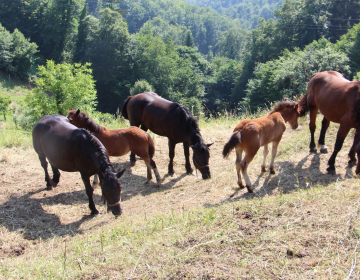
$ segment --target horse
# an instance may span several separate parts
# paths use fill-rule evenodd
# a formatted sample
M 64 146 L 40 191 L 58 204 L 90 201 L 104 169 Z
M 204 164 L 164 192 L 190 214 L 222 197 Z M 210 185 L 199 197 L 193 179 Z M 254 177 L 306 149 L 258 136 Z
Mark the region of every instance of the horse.
M 278 146 L 286 127 L 285 123 L 289 122 L 292 129 L 295 129 L 299 126 L 297 121 L 299 116 L 298 105 L 296 102 L 283 101 L 277 104 L 273 110 L 268 114 L 266 116 L 255 119 L 247 119 L 243 120 L 234 128 L 233 133 L 228 142 L 224 145 L 223 152 L 222 152 L 225 159 L 234 148 L 236 151 L 236 165 L 238 180 L 237 182 L 240 188 L 244 188 L 241 177 L 240 170 L 243 174 L 248 192 L 252 194 L 251 182 L 247 173 L 247 168 L 261 146 L 264 146 L 263 157 L 263 161 L 261 167 L 261 172 L 266 172 L 266 167 L 265 163 L 268 152 L 268 144 L 272 142 L 272 150 L 270 164 L 270 173 L 275 175 L 274 163 L 274 159 L 276 155 Z M 246 156 L 242 159 L 243 150 Z
M 169 101 L 152 92 L 145 92 L 127 98 L 124 103 L 121 111 L 124 118 L 129 120 L 131 125 L 139 127 L 145 131 L 149 129 L 156 134 L 167 137 L 168 141 L 170 161 L 168 167 L 168 172 L 170 176 L 176 177 L 173 167 L 173 161 L 175 153 L 175 147 L 177 143 L 183 143 L 185 159 L 185 166 L 187 174 L 193 173 L 189 159 L 189 146 L 193 151 L 193 162 L 196 169 L 200 170 L 203 179 L 207 179 L 211 177 L 209 166 L 209 147 L 213 144 L 205 144 L 202 137 L 197 123 L 187 107 L 181 104 Z M 135 157 L 132 152 L 130 159 L 135 162 Z
M 327 153 L 327 148 L 325 145 L 325 135 L 331 121 L 340 124 L 337 134 L 334 150 L 328 162 L 327 172 L 331 174 L 335 174 L 335 160 L 338 153 L 341 150 L 344 140 L 351 128 L 358 128 L 360 124 L 360 81 L 348 81 L 343 75 L 335 71 L 327 71 L 314 74 L 308 84 L 307 91 L 299 103 L 300 116 L 305 116 L 306 112 L 310 110 L 310 121 L 309 126 L 311 135 L 310 148 L 310 153 L 316 153 L 316 148 L 314 138 L 314 134 L 316 127 L 315 123 L 318 110 L 324 115 L 318 143 L 321 153 Z M 356 164 L 355 149 L 359 141 L 356 136 L 359 132 L 357 129 L 353 144 L 348 155 L 350 156 L 349 166 Z
M 115 173 L 113 168 L 106 153 L 106 149 L 100 141 L 88 131 L 73 126 L 66 117 L 59 115 L 44 115 L 35 125 L 32 132 L 33 142 L 33 146 L 38 156 L 45 173 L 45 178 L 47 190 L 51 190 L 58 184 L 60 177 L 59 169 L 68 172 L 79 172 L 83 181 L 89 201 L 89 206 L 92 216 L 99 213 L 95 206 L 93 199 L 93 189 L 90 183 L 90 175 L 99 174 L 102 190 L 102 194 L 108 204 L 108 206 L 115 216 L 121 215 L 122 211 L 120 203 L 122 185 L 117 179 L 121 177 L 125 170 Z M 53 177 L 51 180 L 47 169 L 48 165 L 47 158 L 53 171 Z
M 152 178 L 151 169 L 153 169 L 158 184 L 161 185 L 161 179 L 155 163 L 152 158 L 153 158 L 155 151 L 155 147 L 154 142 L 150 135 L 139 128 L 134 126 L 121 129 L 110 130 L 103 126 L 98 125 L 95 121 L 79 110 L 69 110 L 67 117 L 72 124 L 79 128 L 84 128 L 88 130 L 98 138 L 106 148 L 108 156 L 122 156 L 126 154 L 130 151 L 143 159 L 147 167 L 147 183 L 149 183 Z M 135 166 L 135 160 L 130 164 Z M 93 182 L 97 182 L 97 178 L 95 177 Z

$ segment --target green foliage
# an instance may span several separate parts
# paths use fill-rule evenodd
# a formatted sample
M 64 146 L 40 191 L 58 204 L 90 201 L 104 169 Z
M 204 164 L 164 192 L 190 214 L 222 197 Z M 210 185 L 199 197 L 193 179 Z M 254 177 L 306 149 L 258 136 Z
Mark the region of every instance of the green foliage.
M 13 33 L 8 32 L 0 23 L 0 70 L 2 70 L 9 74 L 12 74 L 20 78 L 20 79 L 27 80 L 32 73 L 33 75 L 35 60 L 34 56 L 37 52 L 37 47 L 35 43 L 30 43 L 30 40 L 26 39 L 22 33 L 19 30 L 15 29 Z
M 55 114 L 59 114 L 66 115 L 70 107 L 81 108 L 82 110 L 91 112 L 96 107 L 96 92 L 94 88 L 94 81 L 91 74 L 92 72 L 88 64 L 83 65 L 79 64 L 55 64 L 54 61 L 47 61 L 47 66 L 39 66 L 38 71 L 38 77 L 35 82 L 37 87 L 30 93 L 26 95 L 25 102 L 25 107 L 21 108 L 24 116 L 23 121 L 19 120 L 20 125 L 24 127 L 30 127 L 44 115 Z
M 11 102 L 11 98 L 9 96 L 5 96 L 1 94 L 0 95 L 0 111 L 3 115 L 4 116 L 4 120 L 6 120 L 6 115 L 9 111 L 9 106 Z
M 130 95 L 134 95 L 145 92 L 153 92 L 152 86 L 145 80 L 137 80 L 134 85 L 130 90 Z
M 292 97 L 297 96 L 306 92 L 307 84 L 311 77 L 314 73 L 329 70 L 335 70 L 340 72 L 345 75 L 350 75 L 349 59 L 344 53 L 337 51 L 335 46 L 325 39 L 321 39 L 305 47 L 303 51 L 298 49 L 293 52 L 286 51 L 283 56 L 276 60 L 270 61 L 266 63 L 258 64 L 255 70 L 254 78 L 249 81 L 246 92 L 247 92 L 245 103 L 249 104 L 253 107 L 263 106 L 269 102 L 282 99 L 285 97 Z

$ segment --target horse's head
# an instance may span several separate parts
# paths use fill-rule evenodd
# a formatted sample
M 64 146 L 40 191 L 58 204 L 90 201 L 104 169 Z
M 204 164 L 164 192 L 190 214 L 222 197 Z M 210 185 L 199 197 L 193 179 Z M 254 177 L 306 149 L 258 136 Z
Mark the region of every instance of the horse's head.
M 285 121 L 285 122 L 289 122 L 292 129 L 296 129 L 298 126 L 298 119 L 300 116 L 298 103 L 285 101 L 286 102 L 281 102 L 275 107 L 274 111 L 280 112 Z
M 85 114 L 78 109 L 79 110 L 73 110 L 73 109 L 69 111 L 67 117 L 69 119 L 70 123 L 76 126 L 77 127 L 81 128 L 85 128 L 85 126 L 87 118 Z
M 213 143 L 209 144 L 205 144 L 202 142 L 198 142 L 197 144 L 190 146 L 193 150 L 193 160 L 195 167 L 196 168 L 201 172 L 203 180 L 204 179 L 212 178 L 211 177 L 211 175 L 209 167 L 209 159 L 210 155 L 209 152 L 209 148 Z
M 108 206 L 112 212 L 114 216 L 118 216 L 122 214 L 122 211 L 120 203 L 121 197 L 121 191 L 122 187 L 121 184 L 118 179 L 122 176 L 125 170 L 124 168 L 123 170 L 117 173 L 111 172 L 111 171 L 104 173 L 100 172 L 99 175 L 101 182 L 102 193 L 107 202 Z

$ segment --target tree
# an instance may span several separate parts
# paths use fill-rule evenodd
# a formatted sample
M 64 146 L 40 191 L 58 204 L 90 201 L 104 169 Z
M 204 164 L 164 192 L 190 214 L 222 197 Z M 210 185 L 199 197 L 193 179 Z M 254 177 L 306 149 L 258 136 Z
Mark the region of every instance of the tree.
M 11 101 L 10 97 L 0 94 L 0 112 L 2 112 L 4 117 L 4 120 L 6 120 L 6 113 L 8 112 L 10 103 L 11 103 Z
M 153 89 L 151 85 L 145 80 L 141 80 L 143 79 L 136 81 L 134 85 L 130 90 L 130 95 L 134 95 L 145 92 L 153 92 Z
M 26 95 L 25 100 L 27 108 L 28 109 L 26 114 L 31 117 L 31 122 L 36 123 L 43 115 L 56 114 L 66 115 L 68 111 L 71 107 L 78 108 L 84 111 L 93 111 L 97 103 L 96 100 L 96 94 L 94 81 L 92 77 L 92 71 L 89 64 L 82 65 L 77 63 L 73 64 L 64 63 L 62 64 L 55 64 L 54 61 L 47 61 L 46 66 L 38 66 L 38 77 L 35 82 L 36 88 L 30 93 Z

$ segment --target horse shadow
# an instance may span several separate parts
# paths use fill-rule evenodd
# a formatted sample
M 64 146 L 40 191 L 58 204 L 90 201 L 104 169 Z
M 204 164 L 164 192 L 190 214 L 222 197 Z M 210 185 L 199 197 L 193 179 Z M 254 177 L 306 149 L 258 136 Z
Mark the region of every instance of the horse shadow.
M 154 176 L 152 181 L 148 184 L 146 184 L 146 176 L 141 176 L 133 174 L 130 161 L 126 162 L 113 162 L 112 164 L 115 170 L 119 171 L 125 168 L 126 170 L 124 174 L 120 180 L 123 187 L 121 195 L 121 201 L 123 202 L 129 200 L 133 197 L 139 195 L 139 194 L 143 196 L 150 195 L 154 193 L 158 193 L 166 191 L 172 189 L 182 187 L 181 185 L 174 187 L 177 182 L 178 182 L 187 176 L 192 176 L 184 173 L 176 177 L 165 183 L 163 183 L 159 186 L 154 180 Z M 163 176 L 163 180 L 169 177 L 167 174 Z M 135 164 L 139 164 L 138 162 Z
M 280 193 L 285 194 L 295 192 L 301 189 L 307 189 L 311 188 L 315 185 L 325 187 L 332 183 L 342 179 L 340 174 L 333 175 L 320 173 L 320 154 L 309 154 L 303 158 L 296 164 L 289 161 L 285 161 L 277 162 L 277 174 L 263 173 L 259 174 L 252 186 L 254 193 L 248 193 L 246 189 L 237 189 L 227 198 L 216 204 L 205 204 L 204 207 L 213 207 L 219 206 L 225 203 L 236 201 L 243 199 L 249 200 L 258 197 L 263 197 Z M 346 168 L 346 172 L 345 177 L 353 177 L 354 175 L 351 168 Z M 310 165 L 304 168 L 304 165 L 308 160 L 312 156 Z M 260 179 L 264 179 L 262 183 Z
M 88 205 L 88 201 L 87 196 L 84 190 L 67 193 L 61 193 L 54 196 L 47 196 L 48 191 L 44 187 L 35 191 L 30 192 L 20 197 L 11 196 L 7 201 L 0 205 L 0 210 L 1 216 L 0 221 L 0 225 L 8 229 L 9 231 L 21 233 L 25 239 L 32 240 L 38 239 L 40 238 L 44 240 L 52 238 L 55 236 L 71 236 L 84 232 L 79 228 L 84 222 L 95 217 L 90 215 L 90 210 L 89 210 L 89 215 L 85 215 L 80 219 L 69 224 L 63 224 L 57 215 L 44 210 L 44 207 L 56 205 L 64 205 L 83 204 Z M 94 201 L 98 208 L 101 200 L 101 196 L 94 194 Z M 33 198 L 32 196 L 43 192 L 43 196 L 40 198 Z

